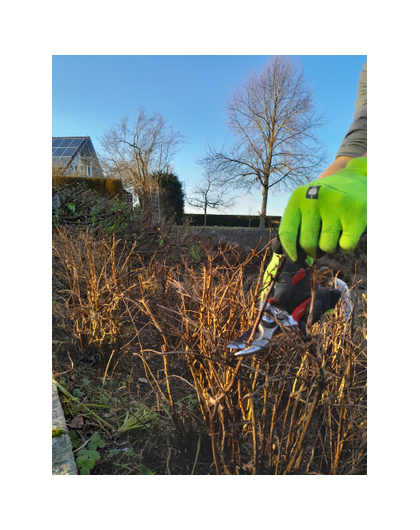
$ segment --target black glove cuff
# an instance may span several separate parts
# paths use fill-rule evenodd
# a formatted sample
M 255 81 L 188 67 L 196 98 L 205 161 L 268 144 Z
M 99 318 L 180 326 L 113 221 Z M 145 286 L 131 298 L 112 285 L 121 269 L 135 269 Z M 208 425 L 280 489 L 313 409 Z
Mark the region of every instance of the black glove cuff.
M 271 244 L 271 248 L 273 252 L 280 255 L 284 254 L 284 252 L 281 244 L 279 240 L 278 239 L 274 239 Z

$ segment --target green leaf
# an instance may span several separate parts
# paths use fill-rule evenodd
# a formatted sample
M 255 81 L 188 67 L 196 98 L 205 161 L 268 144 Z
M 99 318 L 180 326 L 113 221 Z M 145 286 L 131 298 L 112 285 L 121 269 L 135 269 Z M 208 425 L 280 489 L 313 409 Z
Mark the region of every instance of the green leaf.
M 108 455 L 111 459 L 114 455 L 115 456 L 120 453 L 121 450 L 119 449 L 113 449 L 108 452 Z
M 80 473 L 82 475 L 90 475 L 90 471 L 89 467 L 85 466 L 81 468 Z
M 75 390 L 74 388 L 73 395 L 74 397 L 79 398 L 83 397 L 85 394 L 85 393 L 80 391 L 80 390 L 76 388 Z
M 81 449 L 79 452 L 79 459 L 80 457 L 85 458 L 93 458 L 94 460 L 98 460 L 101 458 L 98 452 L 93 450 L 86 451 L 88 450 L 84 449 Z
M 96 435 L 93 435 L 88 445 L 89 450 L 92 451 L 96 451 L 97 447 L 103 448 L 105 446 L 105 442 L 101 437 L 99 434 L 94 434 Z
M 89 458 L 87 461 L 87 467 L 88 465 L 89 469 L 93 469 L 93 468 L 95 464 L 95 460 L 93 458 Z
M 82 445 L 80 440 L 76 434 L 74 432 L 70 431 L 69 432 L 69 437 L 71 441 L 72 447 L 73 449 L 77 449 Z
M 139 464 L 138 468 L 139 470 L 139 474 L 142 475 L 154 475 L 154 473 L 148 468 L 143 464 Z
M 86 465 L 87 459 L 84 455 L 81 455 L 77 457 L 76 462 L 77 467 L 81 468 Z

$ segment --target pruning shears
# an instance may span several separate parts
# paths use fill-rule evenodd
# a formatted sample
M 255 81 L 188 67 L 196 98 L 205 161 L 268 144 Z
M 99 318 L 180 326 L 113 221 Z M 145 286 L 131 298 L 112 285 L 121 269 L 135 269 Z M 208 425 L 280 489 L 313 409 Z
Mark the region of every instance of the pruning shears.
M 282 309 L 274 306 L 269 303 L 273 289 L 282 271 L 286 261 L 286 257 L 282 255 L 274 272 L 271 276 L 271 280 L 263 300 L 262 300 L 257 318 L 253 326 L 237 339 L 228 344 L 229 349 L 237 349 L 235 356 L 243 356 L 252 355 L 257 353 L 268 345 L 271 339 L 279 329 L 279 325 L 290 326 L 298 325 L 292 316 Z

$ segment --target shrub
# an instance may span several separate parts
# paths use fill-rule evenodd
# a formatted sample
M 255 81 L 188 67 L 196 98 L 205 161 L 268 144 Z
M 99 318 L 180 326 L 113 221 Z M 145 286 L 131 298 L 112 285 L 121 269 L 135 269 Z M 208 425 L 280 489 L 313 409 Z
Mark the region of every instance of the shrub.
M 105 370 L 125 352 L 132 355 L 132 361 L 143 375 L 142 379 L 159 412 L 172 419 L 173 438 L 168 442 L 169 427 L 163 436 L 162 452 L 177 442 L 183 451 L 193 436 L 201 442 L 194 453 L 209 451 L 214 465 L 207 471 L 225 474 L 365 474 L 367 464 L 367 404 L 366 295 L 356 309 L 355 317 L 349 324 L 339 308 L 335 317 L 328 315 L 312 327 L 310 335 L 305 337 L 290 328 L 282 329 L 269 346 L 257 355 L 238 359 L 226 345 L 253 324 L 256 317 L 263 275 L 269 256 L 268 248 L 245 255 L 228 246 L 215 248 L 191 237 L 188 227 L 174 232 L 170 224 L 154 227 L 141 239 L 128 242 L 90 229 L 83 232 L 65 228 L 53 235 L 54 269 L 67 315 L 82 346 L 95 345 L 100 352 Z M 185 396 L 190 396 L 188 406 L 182 403 Z M 169 453 L 165 465 L 169 469 Z
M 81 183 L 85 189 L 95 191 L 99 197 L 110 198 L 120 197 L 118 198 L 123 199 L 123 188 L 121 179 L 116 179 L 93 177 L 65 176 L 54 176 L 52 180 L 53 189 L 72 189 L 77 188 Z
M 256 317 L 264 260 L 257 281 L 253 282 L 249 290 L 244 287 L 245 269 L 252 259 L 253 253 L 244 261 L 228 262 L 225 258 L 226 249 L 215 254 L 206 253 L 205 263 L 198 271 L 186 264 L 185 270 L 166 270 L 167 284 L 165 292 L 160 292 L 159 301 L 150 300 L 142 309 L 160 336 L 167 386 L 164 398 L 170 401 L 175 419 L 177 414 L 173 401 L 172 377 L 176 377 L 169 367 L 169 359 L 183 358 L 189 369 L 191 385 L 196 390 L 199 407 L 210 438 L 216 474 L 362 474 L 366 472 L 367 359 L 366 354 L 366 330 L 364 326 L 356 328 L 345 320 L 344 312 L 338 309 L 336 317 L 328 316 L 313 326 L 309 338 L 304 338 L 298 330 L 283 329 L 270 346 L 257 355 L 246 358 L 236 358 L 226 345 L 252 325 Z M 140 353 L 145 362 L 145 353 L 139 336 Z M 158 384 L 155 391 L 163 393 L 162 387 Z M 366 307 L 362 307 L 362 314 L 366 315 Z

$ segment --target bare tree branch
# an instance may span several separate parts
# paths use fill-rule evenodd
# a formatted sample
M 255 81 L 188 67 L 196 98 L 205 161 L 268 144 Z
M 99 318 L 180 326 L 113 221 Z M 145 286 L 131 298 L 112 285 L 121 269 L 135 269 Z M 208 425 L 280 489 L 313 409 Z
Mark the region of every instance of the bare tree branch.
M 225 184 L 250 191 L 256 187 L 262 188 L 262 200 L 260 228 L 264 228 L 267 209 L 268 190 L 289 190 L 311 179 L 321 168 L 325 159 L 325 150 L 316 133 L 323 124 L 324 116 L 316 114 L 314 106 L 314 96 L 305 78 L 303 70 L 297 62 L 286 56 L 275 56 L 267 62 L 266 66 L 260 71 L 249 74 L 242 85 L 235 89 L 226 105 L 227 123 L 236 140 L 235 144 L 228 150 L 223 147 L 219 150 L 208 145 L 205 154 L 198 162 L 206 166 L 210 164 L 222 176 Z
M 214 209 L 217 211 L 232 207 L 235 203 L 235 197 L 228 197 L 226 186 L 221 181 L 220 176 L 217 171 L 213 168 L 212 164 L 207 164 L 204 169 L 203 179 L 193 188 L 192 196 L 186 199 L 188 203 L 195 208 L 202 209 L 204 214 L 204 226 L 206 226 L 208 209 Z
M 137 115 L 130 126 L 128 116 L 124 116 L 118 124 L 111 127 L 105 131 L 100 139 L 101 149 L 101 164 L 106 177 L 121 178 L 125 187 L 132 189 L 137 196 L 141 207 L 148 201 L 157 188 L 157 182 L 156 175 L 173 169 L 171 164 L 181 145 L 184 141 L 184 136 L 180 132 L 173 129 L 161 114 L 155 112 L 149 116 L 143 107 L 139 106 Z

